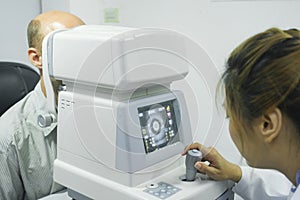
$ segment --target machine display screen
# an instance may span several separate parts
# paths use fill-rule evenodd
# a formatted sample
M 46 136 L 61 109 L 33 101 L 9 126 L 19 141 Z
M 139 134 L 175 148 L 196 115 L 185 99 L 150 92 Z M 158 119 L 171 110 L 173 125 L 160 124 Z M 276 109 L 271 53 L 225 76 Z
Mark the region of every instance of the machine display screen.
M 149 153 L 179 141 L 178 127 L 176 122 L 176 118 L 174 110 L 174 99 L 169 101 L 159 103 L 138 108 L 138 112 L 142 135 L 145 149 L 146 153 Z

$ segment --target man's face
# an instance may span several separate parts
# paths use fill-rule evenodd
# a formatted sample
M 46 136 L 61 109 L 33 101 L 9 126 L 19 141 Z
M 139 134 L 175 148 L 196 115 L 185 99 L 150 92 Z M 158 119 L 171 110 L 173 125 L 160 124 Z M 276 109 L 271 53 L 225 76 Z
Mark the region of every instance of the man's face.
M 39 21 L 41 25 L 41 33 L 42 31 L 44 37 L 51 32 L 55 31 L 56 30 L 69 28 L 73 28 L 77 26 L 84 25 L 84 23 L 81 19 L 76 16 L 69 13 L 58 11 L 51 11 L 49 12 L 43 13 L 38 16 L 34 19 Z M 60 80 L 56 80 L 52 78 L 51 80 L 56 97 L 57 99 L 58 87 L 61 83 L 61 81 Z M 39 52 L 37 50 L 39 58 L 38 60 L 40 64 L 40 71 L 42 68 L 42 58 Z

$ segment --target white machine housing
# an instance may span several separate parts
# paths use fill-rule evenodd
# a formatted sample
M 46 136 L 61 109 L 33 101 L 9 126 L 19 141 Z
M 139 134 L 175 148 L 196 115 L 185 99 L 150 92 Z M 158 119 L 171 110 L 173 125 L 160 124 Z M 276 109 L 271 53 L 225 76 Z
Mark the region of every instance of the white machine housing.
M 167 199 L 190 199 L 199 198 L 199 194 L 205 194 L 205 199 L 216 199 L 228 189 L 228 183 L 197 179 L 194 183 L 184 183 L 179 178 L 184 172 L 183 159 L 180 155 L 186 145 L 192 143 L 192 136 L 188 112 L 183 92 L 171 90 L 171 83 L 185 78 L 189 71 L 189 67 L 185 59 L 186 54 L 185 37 L 173 31 L 158 29 L 143 29 L 107 26 L 81 26 L 73 29 L 56 32 L 47 37 L 47 52 L 43 52 L 47 57 L 49 75 L 64 82 L 65 87 L 59 92 L 58 109 L 58 154 L 54 164 L 54 177 L 55 181 L 86 197 L 93 199 L 102 199 L 106 197 L 110 199 L 155 199 L 160 198 L 145 192 L 148 188 L 163 180 L 175 185 L 182 190 Z M 168 198 L 165 196 L 160 199 Z

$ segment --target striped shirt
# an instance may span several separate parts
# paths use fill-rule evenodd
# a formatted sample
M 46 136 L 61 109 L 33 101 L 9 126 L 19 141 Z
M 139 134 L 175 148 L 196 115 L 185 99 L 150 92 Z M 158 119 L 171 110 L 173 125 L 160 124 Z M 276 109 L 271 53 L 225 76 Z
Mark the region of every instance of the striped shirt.
M 34 90 L 31 92 L 0 117 L 0 199 L 10 200 L 25 199 L 34 200 L 62 189 L 63 187 L 53 182 L 53 162 L 56 157 L 57 150 L 56 149 L 56 128 L 57 124 L 53 123 L 50 127 L 42 128 L 37 124 L 38 115 L 47 112 L 46 99 L 42 93 L 40 83 L 38 83 Z

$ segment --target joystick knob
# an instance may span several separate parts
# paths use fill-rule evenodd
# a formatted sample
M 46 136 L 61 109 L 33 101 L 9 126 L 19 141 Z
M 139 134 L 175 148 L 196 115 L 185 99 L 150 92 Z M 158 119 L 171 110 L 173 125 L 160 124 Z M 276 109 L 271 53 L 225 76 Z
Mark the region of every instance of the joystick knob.
M 202 159 L 202 154 L 199 150 L 195 149 L 191 149 L 193 150 L 189 150 L 186 156 L 185 164 L 186 166 L 186 180 L 189 181 L 194 181 L 196 176 L 197 170 L 194 166 L 197 161 L 201 161 Z

